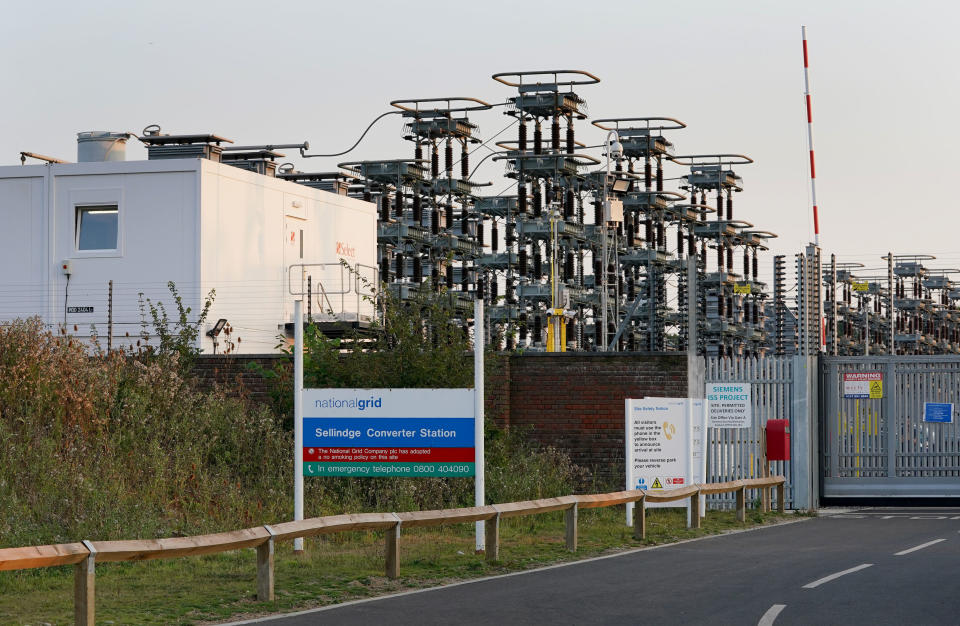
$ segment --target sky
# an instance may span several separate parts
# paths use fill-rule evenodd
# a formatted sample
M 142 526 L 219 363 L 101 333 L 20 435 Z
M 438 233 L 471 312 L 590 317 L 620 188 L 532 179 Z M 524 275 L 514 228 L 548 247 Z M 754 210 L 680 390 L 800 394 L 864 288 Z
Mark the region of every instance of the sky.
M 547 2 L 525 1 L 319 2 L 169 1 L 163 2 L 8 2 L 0 30 L 0 73 L 4 86 L 0 107 L 0 165 L 17 165 L 22 149 L 75 161 L 77 132 L 95 130 L 137 132 L 154 122 L 171 134 L 212 132 L 245 144 L 309 142 L 315 154 L 346 150 L 393 99 L 468 95 L 496 104 L 515 92 L 489 78 L 496 72 L 543 69 L 583 69 L 602 79 L 578 92 L 587 100 L 591 117 L 666 116 L 683 120 L 689 127 L 669 135 L 680 154 L 740 153 L 756 161 L 739 169 L 745 191 L 736 196 L 735 217 L 779 234 L 771 251 L 791 257 L 812 239 L 800 28 L 805 23 L 808 32 L 821 235 L 823 254 L 880 268 L 885 253 L 937 255 L 930 267 L 960 267 L 960 216 L 953 213 L 960 124 L 958 6 L 936 2 L 700 2 Z M 341 161 L 412 157 L 412 145 L 402 140 L 400 116 L 389 116 L 376 125 L 356 150 L 343 157 L 305 160 L 288 150 L 289 160 L 303 171 L 330 171 Z M 498 108 L 473 117 L 487 139 L 510 122 Z M 499 193 L 507 184 L 502 164 L 488 161 L 477 175 Z M 577 139 L 599 145 L 603 132 L 582 122 Z M 145 158 L 145 149 L 131 140 L 127 159 Z M 665 176 L 680 176 L 684 169 L 670 164 Z

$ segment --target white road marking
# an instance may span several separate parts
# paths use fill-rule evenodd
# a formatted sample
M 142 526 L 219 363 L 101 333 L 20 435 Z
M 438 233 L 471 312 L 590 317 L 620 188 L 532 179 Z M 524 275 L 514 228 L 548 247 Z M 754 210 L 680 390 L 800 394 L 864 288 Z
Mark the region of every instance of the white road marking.
M 843 576 L 852 573 L 871 567 L 874 564 L 862 564 L 855 567 L 835 573 L 807 584 L 802 587 L 808 589 L 816 588 L 821 585 Z
M 782 604 L 774 604 L 767 610 L 758 622 L 758 626 L 772 626 L 778 615 L 782 612 L 786 605 Z
M 936 540 L 930 541 L 908 549 L 903 550 L 894 554 L 894 555 L 898 556 L 908 554 L 936 544 L 947 540 L 942 538 Z

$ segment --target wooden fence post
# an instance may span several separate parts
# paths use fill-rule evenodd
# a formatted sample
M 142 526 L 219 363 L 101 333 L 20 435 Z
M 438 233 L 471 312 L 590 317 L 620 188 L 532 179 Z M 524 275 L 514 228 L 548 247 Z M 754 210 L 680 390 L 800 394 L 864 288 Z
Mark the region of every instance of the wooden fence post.
M 485 555 L 486 561 L 491 563 L 499 560 L 499 554 L 500 548 L 499 535 L 500 513 L 498 512 L 495 517 L 491 518 L 485 522 Z
M 700 513 L 700 501 L 701 495 L 699 490 L 690 496 L 690 519 L 692 528 L 701 528 Z
M 270 536 L 267 541 L 257 546 L 257 601 L 272 601 L 275 599 L 274 588 L 274 554 L 275 550 L 274 539 L 275 534 L 273 530 L 268 524 L 264 526 Z
M 641 541 L 645 539 L 646 535 L 645 497 L 641 497 L 635 504 L 634 509 L 634 522 L 633 526 L 634 530 L 634 538 Z
M 764 478 L 770 478 L 770 465 L 767 454 L 767 441 L 766 426 L 762 430 L 762 446 L 761 469 L 761 476 Z M 771 504 L 770 499 L 772 486 L 768 485 L 761 488 L 761 512 L 766 513 L 771 511 Z
M 96 551 L 89 541 L 84 540 L 83 544 L 89 550 L 89 554 L 85 559 L 74 566 L 74 621 L 77 626 L 93 626 L 95 622 L 95 559 Z
M 736 492 L 736 516 L 738 521 L 745 522 L 745 509 L 746 491 L 745 487 L 740 487 Z
M 389 579 L 395 579 L 399 577 L 399 541 L 401 522 L 398 517 L 396 525 L 387 529 L 385 535 L 385 551 L 386 555 L 385 574 Z
M 776 488 L 777 490 L 777 499 L 778 503 L 777 508 L 779 513 L 783 514 L 785 511 L 785 487 L 784 483 L 779 483 Z
M 566 549 L 572 552 L 576 552 L 578 543 L 578 504 L 574 503 L 571 508 L 565 510 L 565 529 Z

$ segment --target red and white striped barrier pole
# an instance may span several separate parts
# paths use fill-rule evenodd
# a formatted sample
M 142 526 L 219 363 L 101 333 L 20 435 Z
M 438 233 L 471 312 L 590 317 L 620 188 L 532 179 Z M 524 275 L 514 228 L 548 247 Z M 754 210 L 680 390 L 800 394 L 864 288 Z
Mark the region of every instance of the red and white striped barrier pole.
M 805 98 L 807 121 L 808 125 L 807 128 L 810 168 L 810 179 L 814 229 L 815 238 L 814 242 L 819 248 L 819 231 L 818 208 L 816 193 L 816 184 L 815 163 L 812 132 L 812 116 L 811 99 L 809 85 L 809 77 L 808 54 L 806 31 L 805 26 L 801 26 L 802 32 L 803 59 L 804 73 Z

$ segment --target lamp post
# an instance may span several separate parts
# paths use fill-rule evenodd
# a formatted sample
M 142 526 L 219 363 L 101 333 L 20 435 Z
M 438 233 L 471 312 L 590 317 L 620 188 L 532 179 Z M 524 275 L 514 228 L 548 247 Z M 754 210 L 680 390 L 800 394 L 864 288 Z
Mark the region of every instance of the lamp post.
M 601 319 L 602 329 L 600 335 L 602 339 L 601 351 L 607 351 L 609 294 L 609 289 L 607 284 L 609 247 L 608 239 L 611 214 L 611 207 L 608 195 L 608 181 L 610 174 L 611 155 L 619 161 L 622 155 L 623 148 L 616 130 L 611 130 L 607 133 L 604 144 L 606 149 L 606 167 L 602 190 L 602 221 L 601 232 L 602 240 L 601 245 L 602 249 L 601 278 L 600 282 L 602 286 L 601 299 Z

